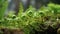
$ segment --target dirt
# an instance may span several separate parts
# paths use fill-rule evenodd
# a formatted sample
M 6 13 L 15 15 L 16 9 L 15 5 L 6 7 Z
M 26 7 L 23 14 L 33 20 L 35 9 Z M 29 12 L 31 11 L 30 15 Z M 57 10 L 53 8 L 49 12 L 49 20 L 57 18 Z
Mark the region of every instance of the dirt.
M 0 29 L 1 32 L 4 32 L 1 34 L 24 34 L 23 30 L 21 29 L 14 29 L 2 28 L 4 29 Z

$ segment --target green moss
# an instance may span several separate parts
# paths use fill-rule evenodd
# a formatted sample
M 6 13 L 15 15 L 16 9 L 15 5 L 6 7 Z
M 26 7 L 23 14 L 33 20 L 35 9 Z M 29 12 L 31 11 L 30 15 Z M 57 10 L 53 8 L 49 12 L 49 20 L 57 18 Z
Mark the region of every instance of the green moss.
M 53 29 L 56 29 L 59 23 L 60 24 L 60 19 L 59 18 L 60 16 L 59 15 L 60 15 L 59 9 L 60 10 L 60 5 L 57 5 L 55 6 L 55 4 L 50 4 L 47 7 L 44 7 L 40 9 L 37 12 L 36 9 L 30 6 L 30 8 L 26 10 L 26 12 L 23 12 L 23 8 L 21 6 L 20 11 L 17 16 L 11 13 L 8 16 L 1 20 L 0 26 L 3 26 L 8 28 L 20 28 L 23 29 L 24 32 L 25 32 L 25 34 L 30 34 L 33 31 L 33 33 L 35 33 L 35 31 L 41 32 L 41 31 L 43 32 L 48 29 L 48 27 L 52 27 Z M 57 21 L 57 18 L 58 18 L 58 21 Z M 56 7 L 59 6 L 58 8 Z M 21 14 L 20 13 L 21 12 Z M 36 30 L 34 31 L 34 30 Z M 56 9 L 56 10 L 55 9 Z M 21 11 L 22 11 L 22 12 Z

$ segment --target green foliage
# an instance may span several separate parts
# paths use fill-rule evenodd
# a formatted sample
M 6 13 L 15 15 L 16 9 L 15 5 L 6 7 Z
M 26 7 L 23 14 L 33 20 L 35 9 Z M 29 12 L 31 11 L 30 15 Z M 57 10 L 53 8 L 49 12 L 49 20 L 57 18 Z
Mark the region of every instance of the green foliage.
M 20 6 L 18 16 L 22 16 L 21 15 L 23 12 L 23 7 L 22 2 L 20 2 Z
M 3 17 L 5 12 L 5 10 L 8 4 L 7 0 L 0 0 L 0 21 Z
M 48 4 L 48 6 L 47 7 L 43 7 L 37 11 L 36 11 L 36 9 L 31 6 L 30 6 L 30 8 L 26 10 L 25 12 L 23 12 L 23 8 L 21 6 L 20 11 L 17 16 L 12 13 L 9 13 L 9 15 L 3 19 L 1 20 L 0 26 L 7 27 L 7 28 L 20 28 L 20 29 L 23 29 L 23 30 L 25 34 L 35 34 L 34 30 L 41 32 L 41 31 L 43 32 L 43 31 L 45 31 L 46 29 L 48 29 L 49 26 L 55 29 L 56 29 L 59 23 L 60 24 L 60 16 L 59 15 L 60 15 L 60 5 L 55 5 L 55 4 Z M 21 12 L 22 11 L 22 12 Z M 21 14 L 20 13 L 21 13 Z M 33 31 L 33 32 L 32 32 Z

